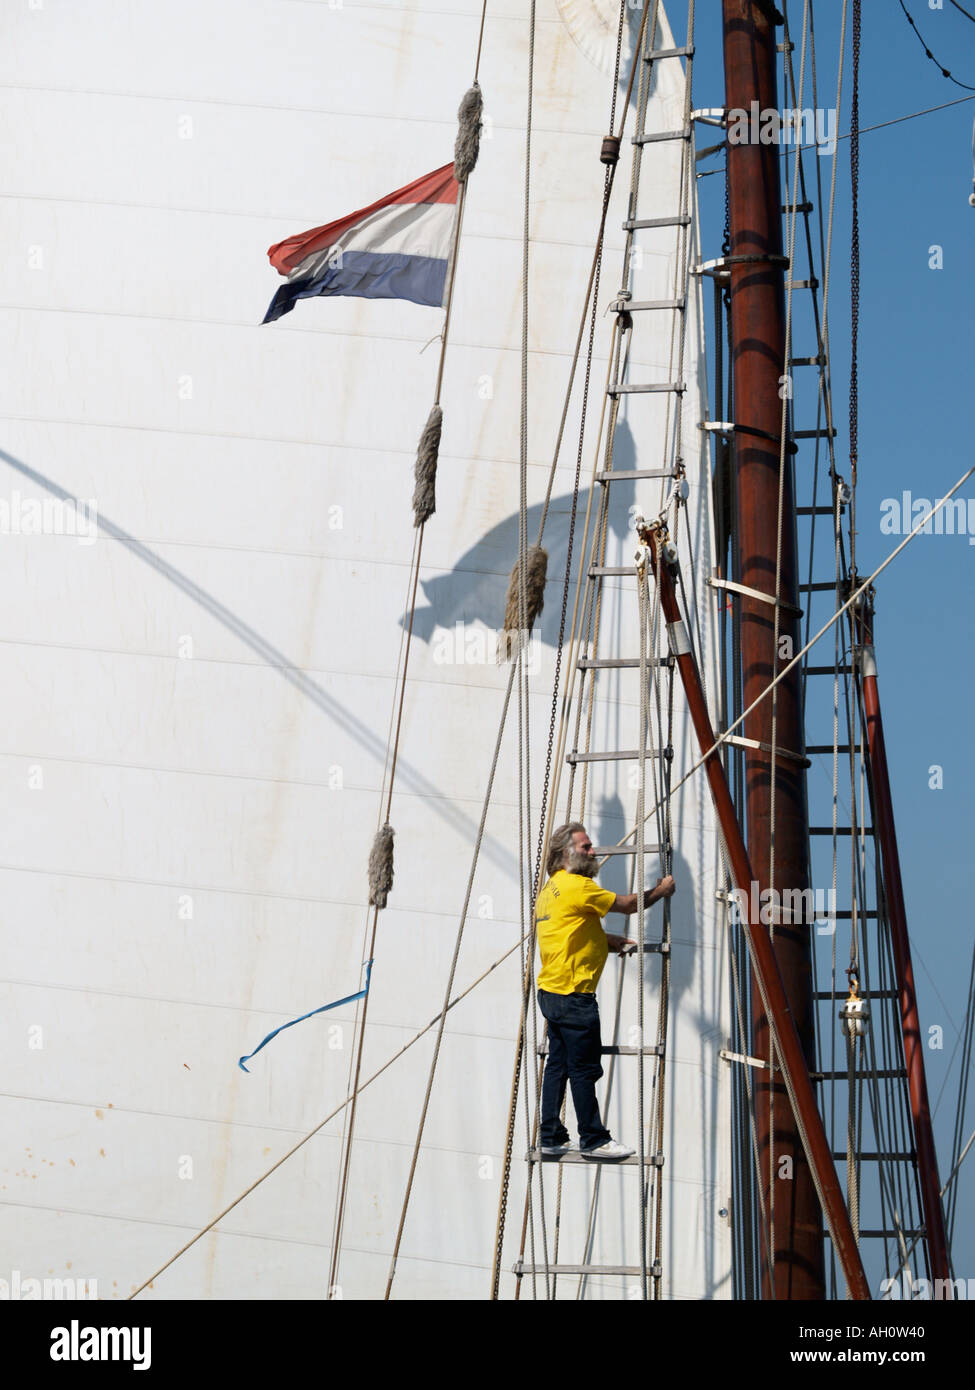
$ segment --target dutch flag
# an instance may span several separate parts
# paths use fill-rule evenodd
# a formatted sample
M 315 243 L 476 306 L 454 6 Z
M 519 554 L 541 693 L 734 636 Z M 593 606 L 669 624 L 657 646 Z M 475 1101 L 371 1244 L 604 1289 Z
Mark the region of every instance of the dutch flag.
M 269 261 L 289 281 L 276 292 L 263 321 L 272 322 L 291 310 L 298 299 L 326 295 L 405 299 L 422 305 L 441 306 L 445 301 L 459 187 L 451 163 L 378 200 L 372 205 L 329 224 L 289 238 L 269 248 Z

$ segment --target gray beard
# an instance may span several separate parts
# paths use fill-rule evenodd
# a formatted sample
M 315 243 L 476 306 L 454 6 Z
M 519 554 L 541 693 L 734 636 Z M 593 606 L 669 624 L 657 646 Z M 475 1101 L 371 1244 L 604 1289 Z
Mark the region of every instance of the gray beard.
M 597 857 L 585 854 L 579 851 L 572 850 L 568 852 L 566 868 L 569 873 L 595 878 L 598 873 L 600 865 Z

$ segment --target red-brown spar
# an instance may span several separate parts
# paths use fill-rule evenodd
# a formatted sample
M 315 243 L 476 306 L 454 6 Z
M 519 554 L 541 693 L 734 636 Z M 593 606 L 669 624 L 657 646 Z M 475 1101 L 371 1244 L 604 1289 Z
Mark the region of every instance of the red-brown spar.
M 784 417 L 781 382 L 787 372 L 782 232 L 778 144 L 762 143 L 756 127 L 747 141 L 727 143 L 730 208 L 731 334 L 736 431 L 733 436 L 736 516 L 733 530 L 738 584 L 771 597 L 768 603 L 744 595 L 739 598 L 744 708 L 752 704 L 777 673 L 777 645 L 790 656 L 800 648 L 791 459 L 781 468 L 781 438 Z M 803 731 L 799 666 L 778 685 L 775 697 L 764 701 L 747 717 L 743 732 L 756 745 L 745 754 L 745 819 L 749 857 L 760 889 L 798 890 L 809 887 L 808 834 L 802 760 Z M 771 1207 L 775 1249 L 764 1265 L 763 1297 L 822 1300 L 825 1296 L 823 1233 L 818 1202 L 788 1098 L 780 1083 L 773 1084 L 770 1114 L 769 1071 L 756 1072 L 755 1111 L 764 1209 Z M 766 0 L 723 0 L 727 112 L 777 112 L 775 8 Z M 776 923 L 771 943 L 808 1071 L 814 1068 L 814 1022 L 809 925 Z M 753 988 L 753 1054 L 769 1061 L 769 1030 L 760 994 Z M 791 1159 L 793 1181 L 771 1181 L 771 1172 L 785 1156 Z M 774 826 L 772 819 L 773 708 L 775 721 Z
M 819 1201 L 815 1190 L 818 1183 L 822 1205 L 851 1297 L 856 1300 L 870 1300 L 869 1286 L 836 1173 L 829 1144 L 820 1115 L 804 1051 L 772 941 L 749 906 L 746 929 L 755 984 L 774 1026 L 778 1059 L 789 1088 L 783 1087 L 792 1128 L 800 1145 L 805 1132 L 804 1152 L 818 1213 Z M 681 616 L 669 563 L 657 551 L 657 542 L 667 537 L 662 528 L 652 527 L 647 538 L 661 605 L 695 731 L 703 755 L 714 746 L 715 738 L 699 674 Z M 751 902 L 750 887 L 755 875 L 740 829 L 719 753 L 713 752 L 704 765 L 736 888 Z
M 888 770 L 873 643 L 873 591 L 871 587 L 853 608 L 858 677 L 862 694 L 868 742 L 873 821 L 881 852 L 883 877 L 897 985 L 903 1045 L 917 1160 L 917 1165 L 931 1273 L 934 1279 L 947 1281 L 943 1287 L 950 1288 L 950 1265 L 937 1161 L 926 1082 L 923 1051 Z

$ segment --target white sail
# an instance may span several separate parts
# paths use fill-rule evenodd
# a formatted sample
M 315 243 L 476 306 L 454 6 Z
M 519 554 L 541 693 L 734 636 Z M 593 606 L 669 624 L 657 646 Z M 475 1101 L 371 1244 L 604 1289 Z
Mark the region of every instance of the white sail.
M 125 1297 L 348 1095 L 355 1014 L 350 1006 L 285 1032 L 242 1073 L 236 1062 L 278 1024 L 361 987 L 367 943 L 366 863 L 380 808 L 412 549 L 412 456 L 432 399 L 440 310 L 353 298 L 304 303 L 274 327 L 256 326 L 277 283 L 263 255 L 270 243 L 358 208 L 451 159 L 457 103 L 472 77 L 481 0 L 370 5 L 214 0 L 147 7 L 95 0 L 83 7 L 22 8 L 9 18 L 4 67 L 7 350 L 2 455 L 10 528 L 0 547 L 3 615 L 4 1051 L 2 1190 L 11 1256 L 24 1275 L 96 1279 L 100 1297 Z M 447 358 L 437 512 L 428 524 L 391 820 L 396 832 L 395 886 L 379 925 L 361 1070 L 366 1078 L 440 1012 L 507 678 L 475 636 L 498 627 L 518 533 L 521 247 L 528 29 L 524 0 L 490 0 L 481 66 L 486 126 L 467 204 Z M 663 1296 L 730 1297 L 730 1119 L 725 1062 L 731 988 L 714 890 L 720 886 L 715 826 L 702 783 L 693 779 L 673 800 L 676 879 L 666 1106 Z M 528 503 L 537 526 L 598 223 L 613 63 L 612 5 L 593 0 L 543 0 L 538 9 L 532 180 Z M 450 1014 L 396 1275 L 394 1297 L 487 1297 L 520 993 L 517 951 Z M 151 1294 L 172 1298 L 319 1298 L 327 1296 L 344 1116 L 338 1116 L 161 1276 Z M 360 1096 L 338 1279 L 344 1297 L 382 1296 L 431 1057 L 430 1033 Z M 518 941 L 517 743 L 511 714 L 479 860 L 457 977 L 462 990 Z M 699 431 L 706 398 L 699 309 L 692 291 L 684 365 L 683 444 L 700 653 L 713 695 L 718 667 L 708 590 L 710 491 Z M 530 708 L 534 789 L 542 783 L 579 412 L 576 390 L 545 537 L 552 554 Z M 638 1263 L 637 1170 L 604 1173 L 592 1262 Z M 622 411 L 617 467 L 669 467 L 673 420 L 658 397 Z M 623 283 L 624 157 L 608 221 L 590 414 L 601 407 L 611 318 L 603 312 Z M 592 781 L 592 837 L 611 845 L 634 824 L 632 767 L 606 763 Z M 592 747 L 637 747 L 637 686 L 623 672 L 597 703 Z M 636 330 L 629 379 L 672 380 L 671 316 L 644 315 Z M 673 234 L 647 233 L 631 279 L 636 298 L 668 297 L 676 272 Z M 565 1168 L 560 1259 L 581 1262 L 592 1172 Z M 647 151 L 644 216 L 678 209 L 678 146 Z M 512 1296 L 526 1175 L 524 1119 L 518 1118 L 501 1296 Z M 636 587 L 623 579 L 607 587 L 604 640 L 636 656 Z M 614 508 L 607 565 L 632 562 L 627 506 L 660 509 L 664 485 L 638 483 Z M 681 121 L 682 63 L 659 63 L 647 127 L 673 130 Z M 635 1068 L 621 1058 L 608 1119 L 615 1136 L 636 1143 Z M 691 765 L 695 746 L 677 692 L 674 778 Z M 57 533 L 85 517 L 68 499 L 94 499 L 98 540 Z M 576 561 L 596 440 L 588 434 Z M 589 1296 L 619 1297 L 620 1279 L 591 1279 Z M 611 1018 L 616 962 L 601 984 L 604 1020 Z M 637 1020 L 633 978 L 624 989 L 623 1030 Z M 656 976 L 648 967 L 647 1020 L 657 1018 Z

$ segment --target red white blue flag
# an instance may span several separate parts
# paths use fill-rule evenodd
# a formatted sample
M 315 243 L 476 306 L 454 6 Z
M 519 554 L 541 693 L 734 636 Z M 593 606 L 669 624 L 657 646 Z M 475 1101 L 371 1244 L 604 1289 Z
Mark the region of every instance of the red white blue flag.
M 329 224 L 288 238 L 269 249 L 270 263 L 289 280 L 273 297 L 263 322 L 272 322 L 293 308 L 298 299 L 326 295 L 405 299 L 423 305 L 439 306 L 444 304 L 459 188 L 451 163 L 378 200 L 372 205 Z

